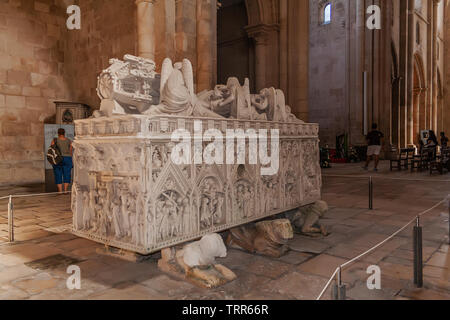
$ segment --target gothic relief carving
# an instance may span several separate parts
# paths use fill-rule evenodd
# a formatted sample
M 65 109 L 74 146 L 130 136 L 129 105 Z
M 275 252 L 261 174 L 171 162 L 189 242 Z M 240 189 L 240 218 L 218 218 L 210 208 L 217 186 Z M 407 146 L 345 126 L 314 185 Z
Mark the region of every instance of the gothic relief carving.
M 214 177 L 206 177 L 199 186 L 200 194 L 200 222 L 201 230 L 208 229 L 225 222 L 225 194 L 218 179 Z
M 176 191 L 169 190 L 164 192 L 157 198 L 156 203 L 156 224 L 159 228 L 157 241 L 162 241 L 170 239 L 182 235 L 183 229 L 183 213 L 185 213 L 184 206 L 186 201 L 188 204 L 190 199 L 184 198 Z
M 279 180 L 278 176 L 262 176 L 261 181 L 262 179 L 262 193 L 261 191 L 262 204 L 261 208 L 263 213 L 269 213 L 272 211 L 280 208 L 280 187 Z
M 320 193 L 321 183 L 321 179 L 319 165 L 315 162 L 319 161 L 318 146 L 316 141 L 309 141 L 303 142 L 302 149 L 302 160 L 304 183 L 303 181 L 304 192 L 306 197 L 313 197 L 316 193 Z
M 235 203 L 239 218 L 244 219 L 251 218 L 256 214 L 254 204 L 255 194 L 253 186 L 249 181 L 243 179 L 236 182 L 235 187 Z

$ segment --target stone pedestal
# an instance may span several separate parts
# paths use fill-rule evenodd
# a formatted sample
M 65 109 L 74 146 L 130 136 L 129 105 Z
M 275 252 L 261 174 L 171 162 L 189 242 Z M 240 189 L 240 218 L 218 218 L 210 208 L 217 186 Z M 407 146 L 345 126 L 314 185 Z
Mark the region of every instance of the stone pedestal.
M 74 144 L 74 159 L 75 173 L 73 191 L 73 231 L 76 235 L 108 245 L 145 255 L 186 242 L 197 239 L 209 233 L 219 232 L 313 203 L 321 198 L 321 175 L 319 161 L 318 125 L 314 124 L 250 121 L 169 116 L 126 115 L 76 121 L 76 138 Z M 208 165 L 204 164 L 176 165 L 171 161 L 171 153 L 174 145 L 171 141 L 171 135 L 176 129 L 184 128 L 194 136 L 194 121 L 200 121 L 204 130 L 216 129 L 225 135 L 226 129 L 279 129 L 280 143 L 280 169 L 275 176 L 261 176 L 261 165 Z

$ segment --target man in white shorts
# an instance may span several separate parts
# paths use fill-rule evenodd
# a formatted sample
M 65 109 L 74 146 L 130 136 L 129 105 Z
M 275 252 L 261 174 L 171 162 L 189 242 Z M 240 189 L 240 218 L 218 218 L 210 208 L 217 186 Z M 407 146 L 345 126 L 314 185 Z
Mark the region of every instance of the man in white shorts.
M 384 137 L 383 133 L 377 130 L 378 127 L 376 123 L 372 125 L 372 130 L 366 137 L 368 144 L 367 160 L 365 165 L 363 168 L 366 170 L 368 170 L 369 165 L 372 160 L 373 157 L 375 161 L 375 166 L 374 171 L 378 171 L 379 158 L 382 148 L 383 141 Z

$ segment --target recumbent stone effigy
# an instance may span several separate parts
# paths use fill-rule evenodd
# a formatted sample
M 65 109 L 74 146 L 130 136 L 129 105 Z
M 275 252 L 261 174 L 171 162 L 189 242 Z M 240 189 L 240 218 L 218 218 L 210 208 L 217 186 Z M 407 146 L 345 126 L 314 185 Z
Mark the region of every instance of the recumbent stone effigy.
M 126 54 L 124 61 L 113 59 L 110 67 L 99 76 L 98 93 L 102 101 L 100 109 L 89 119 L 76 121 L 76 133 L 74 159 L 75 172 L 72 201 L 73 219 L 73 232 L 77 235 L 111 246 L 145 255 L 199 238 L 210 233 L 219 232 L 310 204 L 321 198 L 321 177 L 319 159 L 318 125 L 304 123 L 296 118 L 286 104 L 283 92 L 272 88 L 262 90 L 259 94 L 251 94 L 248 78 L 242 86 L 237 79 L 231 77 L 226 85 L 219 85 L 213 90 L 195 94 L 192 65 L 188 60 L 173 64 L 169 58 L 164 61 L 161 74 L 157 74 L 155 62 Z M 227 130 L 279 130 L 279 169 L 275 175 L 261 175 L 262 163 L 252 164 L 190 164 L 176 165 L 170 158 L 175 145 L 172 141 L 172 133 L 181 128 L 195 136 L 196 123 L 201 125 L 202 133 L 214 128 L 225 136 Z M 245 152 L 249 153 L 249 145 L 245 144 Z M 202 145 L 207 148 L 208 142 L 203 141 Z

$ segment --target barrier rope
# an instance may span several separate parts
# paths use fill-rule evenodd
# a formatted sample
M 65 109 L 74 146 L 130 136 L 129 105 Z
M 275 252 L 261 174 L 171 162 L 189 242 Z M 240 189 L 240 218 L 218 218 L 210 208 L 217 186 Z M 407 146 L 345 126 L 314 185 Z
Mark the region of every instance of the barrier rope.
M 10 197 L 14 199 L 15 198 L 19 198 L 34 197 L 52 195 L 61 195 L 70 194 L 71 192 L 72 191 L 68 191 L 66 192 L 61 192 L 45 193 L 33 194 L 19 195 L 15 195 L 0 197 L 0 200 L 9 199 Z
M 419 213 L 415 218 L 410 221 L 404 226 L 387 238 L 373 247 L 363 253 L 341 265 L 337 268 L 316 300 L 321 300 L 321 299 L 335 277 L 338 272 L 349 265 L 353 263 L 382 246 L 403 231 L 409 226 L 416 221 L 418 217 L 421 217 L 430 212 L 449 200 L 449 197 L 441 201 L 432 207 Z

